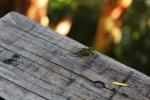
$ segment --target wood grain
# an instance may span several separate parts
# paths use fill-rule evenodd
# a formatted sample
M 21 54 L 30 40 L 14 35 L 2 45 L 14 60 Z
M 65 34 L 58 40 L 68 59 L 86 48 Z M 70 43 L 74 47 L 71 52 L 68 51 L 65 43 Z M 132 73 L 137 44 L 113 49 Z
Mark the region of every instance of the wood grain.
M 5 98 L 17 98 L 13 95 L 18 95 L 24 99 L 22 100 L 28 100 L 27 95 L 31 95 L 30 100 L 150 100 L 150 78 L 142 73 L 137 71 L 110 58 L 96 51 L 95 50 L 95 54 L 87 57 L 80 57 L 75 53 L 82 48 L 87 47 L 67 37 L 59 35 L 52 30 L 44 27 L 35 22 L 34 22 L 19 14 L 14 12 L 10 12 L 10 13 L 0 19 L 0 79 L 2 78 L 5 83 L 5 86 L 13 85 L 12 88 L 13 89 L 17 88 L 18 91 L 26 91 L 27 94 L 22 93 L 20 94 L 15 93 L 10 96 L 0 91 L 0 96 L 3 96 Z M 114 81 L 121 82 L 128 84 L 128 87 L 122 87 L 110 84 Z M 4 89 L 8 91 L 8 88 L 2 88 Z M 20 99 L 13 99 L 18 100 Z

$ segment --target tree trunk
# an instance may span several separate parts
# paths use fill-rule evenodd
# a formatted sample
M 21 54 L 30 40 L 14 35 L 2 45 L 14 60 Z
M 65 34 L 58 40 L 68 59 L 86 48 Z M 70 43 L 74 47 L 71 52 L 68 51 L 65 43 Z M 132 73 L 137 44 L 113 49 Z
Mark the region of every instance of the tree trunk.
M 96 41 L 95 40 L 96 49 L 104 53 L 105 53 L 109 50 L 111 45 L 113 42 L 117 44 L 118 43 L 120 42 L 122 33 L 121 34 L 121 29 L 122 19 L 121 19 L 124 14 L 124 13 L 132 2 L 131 1 L 133 0 L 126 0 L 128 1 L 122 0 L 107 0 L 105 3 L 102 14 L 99 19 L 97 30 Z
M 49 21 L 48 22 L 47 13 L 48 0 L 1 0 L 0 7 L 0 16 L 2 16 L 11 11 L 16 11 L 23 14 L 31 19 L 40 23 L 46 26 L 47 26 Z

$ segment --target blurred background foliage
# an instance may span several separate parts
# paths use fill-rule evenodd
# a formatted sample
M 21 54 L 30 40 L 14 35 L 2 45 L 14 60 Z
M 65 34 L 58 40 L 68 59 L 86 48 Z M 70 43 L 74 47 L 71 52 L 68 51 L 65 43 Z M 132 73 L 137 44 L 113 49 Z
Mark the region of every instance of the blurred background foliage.
M 102 0 L 49 0 L 49 2 L 48 15 L 50 19 L 50 23 L 56 25 L 62 19 L 66 17 L 71 17 L 72 21 L 72 24 L 71 29 L 68 35 L 70 37 L 86 45 L 91 46 L 93 45 L 93 43 L 96 31 L 97 23 L 99 16 L 102 4 Z
M 123 33 L 123 37 L 119 45 L 114 46 L 111 53 L 111 56 L 120 61 L 141 71 L 150 75 L 150 66 L 149 68 L 150 62 L 150 0 L 134 0 L 131 6 L 125 14 L 123 20 L 124 23 L 122 29 Z
M 149 75 L 150 75 L 150 66 L 149 68 L 150 62 L 150 32 L 150 0 L 133 0 L 131 6 L 126 10 L 121 19 L 122 23 L 122 26 L 120 27 L 122 32 L 122 36 L 121 40 L 118 44 L 112 43 L 109 49 L 105 54 L 118 60 L 123 63 Z M 95 44 L 95 38 L 98 26 L 98 22 L 100 17 L 103 13 L 103 11 L 105 4 L 104 4 L 106 0 L 49 0 L 48 14 L 50 21 L 50 25 L 54 26 L 55 25 L 64 18 L 67 17 L 71 18 L 72 22 L 72 25 L 70 30 L 68 34 L 68 36 L 86 45 L 91 47 L 95 47 L 94 42 Z M 111 0 L 113 1 L 111 2 L 117 2 L 115 1 Z

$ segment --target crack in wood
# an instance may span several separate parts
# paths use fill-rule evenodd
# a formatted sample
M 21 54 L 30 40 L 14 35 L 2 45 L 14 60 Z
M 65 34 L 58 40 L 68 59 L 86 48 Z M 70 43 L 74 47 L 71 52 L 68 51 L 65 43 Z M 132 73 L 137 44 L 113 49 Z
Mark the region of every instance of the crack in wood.
M 128 75 L 127 74 L 126 78 L 121 82 L 124 83 L 131 77 L 134 72 L 132 71 L 130 71 Z
M 113 92 L 114 92 L 109 98 L 108 100 L 112 100 L 115 95 L 120 91 L 118 90 L 122 87 L 120 86 L 119 85 L 118 89 L 113 88 L 112 91 Z M 124 83 L 131 77 L 134 72 L 132 71 L 130 71 L 122 82 L 123 83 Z M 119 93 L 121 96 L 128 98 L 128 95 L 124 93 Z
M 69 82 L 64 86 L 69 86 L 70 85 L 77 80 L 75 79 L 69 79 Z
M 92 82 L 92 80 L 88 79 L 88 78 L 74 72 L 72 72 L 72 71 L 67 69 L 66 70 L 71 71 L 71 73 L 77 74 L 79 76 L 87 80 L 87 81 Z M 40 80 L 50 84 L 52 84 L 52 83 L 49 82 L 45 80 L 42 79 L 36 76 L 33 77 L 39 78 Z M 32 62 L 37 63 L 37 64 L 42 65 L 30 59 L 29 59 L 23 56 L 23 55 L 18 55 L 25 58 L 25 59 L 31 60 Z M 6 48 L 2 46 L 1 47 L 9 51 L 12 52 L 15 54 L 15 52 Z M 33 76 L 33 75 L 27 72 L 29 75 Z M 74 95 L 77 95 L 73 93 Z M 53 84 L 54 86 L 55 84 Z M 42 66 L 44 67 L 43 65 Z M 21 70 L 21 69 L 18 69 Z M 71 80 L 73 80 L 71 79 Z M 65 69 L 65 68 L 64 69 Z M 25 71 L 26 72 L 26 71 Z M 61 87 L 60 87 L 61 88 Z M 93 91 L 94 92 L 94 91 Z
M 45 100 L 50 100 L 41 95 L 29 89 L 24 87 L 24 86 L 21 85 L 16 83 L 16 82 L 11 81 L 8 79 L 2 76 L 0 76 L 0 78 L 1 78 L 7 81 L 12 83 L 17 86 L 20 87 L 25 90 L 31 92 L 36 95 L 44 99 Z M 8 94 L 6 90 L 5 89 L 5 93 Z M 6 100 L 2 98 L 3 99 L 0 98 L 0 100 Z
M 126 93 L 120 93 L 120 95 L 126 98 L 130 98 L 129 97 Z
M 80 77 L 81 77 L 92 83 L 93 81 L 87 77 L 84 76 L 80 74 L 66 68 L 62 66 L 60 67 L 62 67 L 66 70 L 79 76 Z M 1 45 L 1 47 L 5 49 L 14 53 L 15 53 L 15 52 Z M 38 62 L 36 62 L 22 55 L 21 56 L 23 57 L 36 63 Z M 60 66 L 60 65 L 56 63 L 49 60 L 48 61 L 53 63 L 59 66 Z M 34 53 L 32 53 L 35 55 L 40 57 L 42 57 L 38 55 Z M 105 89 L 110 90 L 109 88 L 105 88 Z M 30 51 L 23 49 L 26 51 L 30 52 Z M 41 64 L 38 63 L 40 66 Z M 20 48 L 19 46 L 18 48 Z M 44 81 L 43 79 L 42 81 Z M 98 55 L 97 56 L 98 58 Z M 46 58 L 46 60 L 47 60 L 47 59 Z M 42 65 L 42 66 L 43 66 L 44 65 Z
M 101 81 L 94 81 L 93 83 L 94 87 L 101 89 L 102 88 L 106 88 L 105 83 Z

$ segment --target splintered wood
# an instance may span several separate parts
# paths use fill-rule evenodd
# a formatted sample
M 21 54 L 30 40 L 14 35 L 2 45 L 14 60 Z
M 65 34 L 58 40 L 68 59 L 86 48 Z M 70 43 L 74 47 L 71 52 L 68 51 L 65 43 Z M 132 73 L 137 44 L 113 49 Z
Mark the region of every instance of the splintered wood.
M 112 59 L 102 54 L 95 51 L 93 55 L 85 56 L 78 56 L 75 52 L 83 48 L 87 47 L 67 37 L 59 35 L 50 29 L 45 28 L 38 24 L 15 12 L 11 12 L 0 19 L 0 97 L 9 100 L 150 100 L 150 78 L 147 76 Z M 128 85 L 125 87 L 118 85 L 111 84 L 112 82 L 116 82 L 124 84 Z

